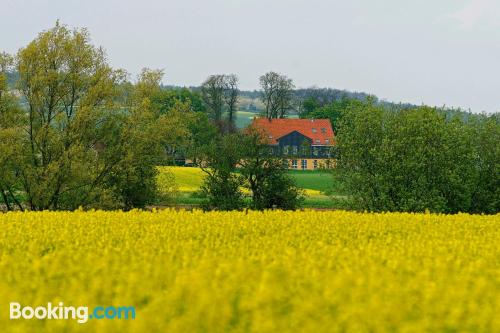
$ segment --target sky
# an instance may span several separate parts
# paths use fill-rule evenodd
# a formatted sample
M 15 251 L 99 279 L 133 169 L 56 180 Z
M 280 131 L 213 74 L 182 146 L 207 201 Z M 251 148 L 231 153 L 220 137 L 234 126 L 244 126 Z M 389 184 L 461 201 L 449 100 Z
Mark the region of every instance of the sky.
M 143 67 L 164 69 L 165 73 L 164 83 L 174 85 L 200 85 L 209 74 L 232 73 L 239 75 L 241 89 L 259 89 L 259 76 L 271 70 L 285 74 L 292 79 L 297 87 L 305 88 L 315 86 L 366 92 L 389 101 L 465 108 L 475 112 L 500 112 L 500 0 L 224 0 L 78 0 L 0 0 L 0 51 L 14 53 L 35 38 L 39 32 L 52 28 L 57 20 L 71 27 L 87 27 L 95 45 L 104 47 L 112 67 L 127 69 L 133 79 Z

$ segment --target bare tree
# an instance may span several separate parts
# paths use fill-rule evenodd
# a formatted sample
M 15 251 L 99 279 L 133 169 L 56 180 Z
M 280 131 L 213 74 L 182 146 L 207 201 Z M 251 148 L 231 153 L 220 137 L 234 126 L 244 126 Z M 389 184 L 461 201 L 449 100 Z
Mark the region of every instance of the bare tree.
M 288 111 L 293 108 L 293 91 L 295 87 L 291 79 L 281 74 L 272 71 L 265 74 L 260 77 L 260 84 L 262 88 L 262 100 L 265 105 L 265 115 L 268 119 L 279 118 L 285 118 Z
M 239 90 L 238 89 L 238 78 L 235 74 L 223 75 L 210 75 L 202 85 L 201 89 L 202 93 L 202 97 L 209 110 L 211 118 L 216 122 L 221 130 L 228 128 L 229 129 L 234 128 L 234 124 L 237 106 Z M 225 124 L 223 117 L 227 111 L 228 118 L 227 116 L 228 124 Z
M 207 106 L 211 117 L 215 122 L 221 121 L 222 117 L 224 104 L 225 100 L 224 91 L 225 87 L 224 80 L 224 75 L 210 75 L 203 83 L 201 87 L 202 97 L 204 102 Z
M 238 78 L 234 73 L 229 75 L 225 75 L 224 78 L 225 87 L 224 91 L 225 103 L 227 108 L 228 116 L 228 120 L 230 124 L 234 124 L 238 99 L 239 90 L 238 89 Z

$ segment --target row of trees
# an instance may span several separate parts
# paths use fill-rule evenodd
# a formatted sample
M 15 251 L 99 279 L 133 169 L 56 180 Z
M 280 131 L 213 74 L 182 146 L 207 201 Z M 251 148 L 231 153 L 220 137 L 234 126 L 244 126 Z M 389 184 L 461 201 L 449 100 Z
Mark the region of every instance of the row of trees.
M 238 102 L 239 91 L 238 86 L 239 81 L 237 76 L 233 74 L 217 74 L 208 77 L 201 86 L 201 92 L 202 98 L 207 107 L 209 116 L 218 126 L 222 132 L 235 132 L 235 121 Z M 267 119 L 280 118 L 285 118 L 290 111 L 295 109 L 296 103 L 296 99 L 294 95 L 294 85 L 292 80 L 284 75 L 271 71 L 261 76 L 259 80 L 262 89 L 261 96 L 262 101 L 265 106 L 263 114 Z
M 160 196 L 156 186 L 157 165 L 175 163 L 175 159 L 188 157 L 201 166 L 208 175 L 203 188 L 207 209 L 273 208 L 294 209 L 300 205 L 302 195 L 286 172 L 283 160 L 269 155 L 268 147 L 260 134 L 252 131 L 237 133 L 234 122 L 238 99 L 238 78 L 234 75 L 213 75 L 206 80 L 199 93 L 186 89 L 161 89 L 162 71 L 144 69 L 133 84 L 127 73 L 110 67 L 102 49 L 92 46 L 86 29 L 72 30 L 58 24 L 52 29 L 44 32 L 14 56 L 0 53 L 0 199 L 7 209 L 74 209 L 78 207 L 119 208 L 128 209 L 154 203 Z M 336 157 L 341 181 L 354 208 L 381 211 L 387 210 L 455 212 L 461 211 L 494 213 L 500 211 L 500 149 L 500 122 L 498 115 L 455 117 L 450 112 L 424 107 L 386 105 L 373 98 L 322 99 L 311 96 L 302 102 L 301 117 L 330 118 L 337 136 Z M 265 115 L 268 119 L 285 117 L 294 106 L 294 83 L 286 76 L 271 72 L 260 77 Z M 251 201 L 244 200 L 243 187 L 251 194 Z
M 235 167 L 250 143 L 234 126 L 238 95 L 238 78 L 234 75 L 213 75 L 208 78 L 199 93 L 186 89 L 162 89 L 161 83 L 164 73 L 160 70 L 144 69 L 134 83 L 130 82 L 127 72 L 110 68 L 103 50 L 92 45 L 86 29 L 71 30 L 57 23 L 54 28 L 44 32 L 14 56 L 0 53 L 0 199 L 8 210 L 75 209 L 79 207 L 108 209 L 142 207 L 162 199 L 156 185 L 157 165 L 174 163 L 177 158 L 192 158 L 196 164 L 203 160 L 204 169 L 209 176 L 206 185 L 207 208 L 241 208 L 241 205 L 222 204 L 231 197 L 219 195 L 212 179 L 238 179 L 238 186 L 234 190 L 239 193 L 246 174 L 253 194 L 253 208 L 288 207 L 277 199 L 270 200 L 271 194 L 262 189 L 268 178 L 255 177 L 256 169 L 261 168 L 269 171 L 273 164 L 268 159 L 265 165 L 259 162 L 251 168 L 248 164 L 239 175 L 235 173 Z M 222 161 L 230 154 L 226 149 L 230 143 L 238 145 L 236 160 Z M 272 171 L 267 177 L 279 177 L 279 173 Z M 16 81 L 11 83 L 12 73 L 16 73 Z M 265 145 L 258 146 L 259 155 Z

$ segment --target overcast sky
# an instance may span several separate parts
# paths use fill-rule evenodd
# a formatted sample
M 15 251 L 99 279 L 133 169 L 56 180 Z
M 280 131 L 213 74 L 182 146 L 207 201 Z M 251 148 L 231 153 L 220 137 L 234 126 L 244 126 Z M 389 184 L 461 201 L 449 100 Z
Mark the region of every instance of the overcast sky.
M 298 87 L 329 87 L 371 93 L 389 101 L 436 105 L 458 106 L 475 111 L 500 111 L 500 0 L 232 0 L 80 0 L 0 0 L 0 50 L 13 53 L 33 39 L 41 31 L 52 27 L 57 19 L 72 27 L 88 27 L 94 44 L 105 47 L 112 66 L 127 69 L 134 77 L 142 67 L 165 69 L 164 84 L 199 85 L 210 73 L 236 73 L 243 89 L 258 89 L 258 76 L 270 70 L 281 72 L 292 78 Z

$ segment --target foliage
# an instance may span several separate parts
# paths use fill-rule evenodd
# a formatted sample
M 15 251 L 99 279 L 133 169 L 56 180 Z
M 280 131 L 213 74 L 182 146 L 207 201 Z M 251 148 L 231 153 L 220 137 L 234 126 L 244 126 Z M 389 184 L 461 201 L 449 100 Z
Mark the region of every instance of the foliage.
M 152 106 L 151 97 L 160 91 L 161 71 L 143 70 L 135 86 L 125 81 L 126 74 L 122 71 L 113 70 L 107 63 L 104 51 L 91 45 L 88 32 L 84 29 L 70 30 L 58 23 L 55 27 L 42 33 L 26 47 L 20 50 L 16 58 L 16 67 L 19 74 L 18 87 L 26 104 L 25 116 L 19 116 L 19 103 L 10 92 L 1 95 L 2 113 L 0 127 L 4 139 L 0 148 L 4 154 L 0 160 L 3 178 L 0 191 L 8 210 L 10 201 L 15 201 L 20 192 L 25 198 L 25 203 L 18 205 L 21 210 L 25 206 L 33 210 L 58 209 L 74 209 L 80 206 L 106 208 L 125 208 L 142 207 L 154 201 L 157 193 L 155 165 L 159 164 L 165 153 L 164 146 L 176 138 L 185 126 L 161 114 Z
M 294 179 L 288 175 L 284 160 L 270 155 L 268 146 L 262 139 L 261 133 L 250 128 L 245 133 L 239 134 L 220 135 L 217 139 L 204 146 L 203 154 L 201 158 L 201 168 L 207 175 L 202 186 L 202 192 L 207 199 L 205 209 L 215 209 L 226 210 L 244 208 L 243 195 L 240 187 L 247 188 L 251 194 L 251 208 L 260 210 L 273 208 L 286 209 L 297 209 L 303 200 L 302 191 L 296 187 Z
M 360 105 L 351 105 L 342 118 L 338 138 L 338 145 L 340 156 L 338 165 L 343 174 L 347 190 L 354 200 L 354 207 L 375 211 L 424 211 L 445 212 L 476 211 L 492 213 L 499 211 L 497 186 L 499 177 L 498 168 L 500 157 L 498 148 L 489 140 L 480 146 L 488 152 L 478 149 L 477 138 L 484 138 L 481 128 L 457 119 L 446 120 L 444 115 L 428 107 L 423 107 L 395 112 L 388 112 L 381 106 L 369 101 Z M 498 138 L 499 122 L 489 121 L 489 135 Z M 478 182 L 479 175 L 484 171 L 493 173 L 487 181 Z M 485 200 L 480 204 L 479 196 Z
M 477 121 L 472 123 L 472 133 L 474 140 L 474 149 L 476 158 L 474 167 L 476 171 L 476 181 L 472 190 L 471 211 L 477 213 L 483 212 L 488 213 L 498 212 L 500 208 L 500 121 L 499 114 L 491 116 L 484 121 Z
M 106 62 L 104 52 L 90 45 L 88 32 L 84 29 L 71 31 L 64 26 L 57 24 L 54 28 L 42 33 L 26 47 L 20 50 L 17 56 L 17 69 L 19 73 L 18 87 L 27 103 L 26 134 L 16 150 L 23 159 L 14 165 L 14 171 L 18 176 L 17 180 L 26 194 L 29 207 L 34 210 L 66 208 L 74 208 L 92 202 L 98 202 L 114 196 L 112 189 L 103 186 L 105 177 L 110 174 L 117 157 L 98 151 L 120 142 L 113 134 L 119 132 L 122 118 L 113 102 L 118 91 L 114 88 L 123 78 L 123 73 L 111 69 Z
M 315 99 L 309 98 L 303 102 L 303 107 L 304 111 L 300 115 L 301 118 L 324 119 L 329 119 L 332 125 L 333 130 L 335 134 L 337 134 L 340 121 L 345 110 L 358 106 L 359 108 L 364 102 L 360 101 L 356 99 L 349 99 L 345 97 L 343 98 L 332 102 L 328 104 L 321 106 Z
M 235 174 L 236 166 L 242 157 L 240 141 L 238 134 L 229 134 L 227 135 L 220 135 L 214 140 L 203 147 L 201 157 L 202 163 L 200 164 L 201 168 L 207 175 L 201 187 L 201 191 L 206 199 L 204 203 L 204 209 L 209 210 L 215 209 L 220 210 L 238 210 L 244 208 L 243 194 L 240 189 L 243 182 L 242 176 Z
M 304 199 L 302 191 L 297 187 L 294 180 L 287 172 L 287 161 L 269 154 L 269 147 L 261 133 L 256 130 L 249 128 L 241 140 L 241 145 L 242 157 L 239 170 L 246 181 L 245 186 L 252 192 L 252 199 L 251 208 L 261 210 L 275 208 L 287 210 L 293 210 L 299 208 Z
M 22 139 L 23 128 L 25 124 L 24 115 L 20 107 L 16 96 L 8 90 L 7 74 L 12 67 L 14 61 L 12 57 L 4 53 L 0 53 L 0 197 L 9 211 L 15 204 L 17 209 L 23 210 L 23 207 L 16 194 L 20 189 L 17 179 L 18 175 L 15 169 L 16 164 L 22 163 L 22 156 L 20 156 L 18 149 L 21 145 Z
M 71 320 L 9 320 L 7 311 L 0 311 L 0 326 L 6 332 L 68 332 L 77 331 L 110 332 L 443 332 L 500 332 L 498 285 L 498 268 L 500 228 L 500 216 L 412 214 L 397 213 L 381 214 L 362 214 L 351 212 L 277 211 L 255 212 L 212 212 L 164 210 L 157 212 L 33 212 L 0 214 L 0 250 L 2 254 L 0 269 L 0 299 L 32 306 L 63 303 L 67 305 L 93 307 L 99 305 L 136 306 L 136 320 L 90 320 L 83 325 Z
M 152 98 L 152 103 L 163 113 L 167 113 L 171 109 L 178 103 L 189 103 L 190 109 L 194 112 L 206 112 L 206 108 L 199 93 L 191 90 L 187 88 L 169 89 L 164 88 L 157 92 Z

